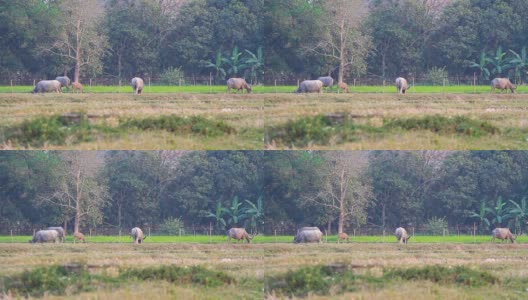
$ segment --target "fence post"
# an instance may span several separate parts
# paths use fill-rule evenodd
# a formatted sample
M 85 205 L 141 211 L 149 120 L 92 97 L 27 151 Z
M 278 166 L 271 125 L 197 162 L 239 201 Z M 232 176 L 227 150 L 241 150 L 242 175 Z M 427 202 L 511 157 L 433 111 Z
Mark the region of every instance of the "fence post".
M 148 230 L 148 235 L 150 238 L 151 234 L 151 228 L 149 225 Z
M 327 244 L 328 242 L 328 232 L 329 231 L 325 230 L 325 238 Z
M 354 78 L 353 82 L 353 86 L 356 87 L 356 79 Z
M 210 222 L 209 231 L 210 243 L 212 243 L 212 222 Z
M 385 93 L 385 87 L 386 81 L 384 78 L 383 83 L 383 88 L 382 93 Z
M 151 77 L 149 76 L 148 80 L 149 88 L 149 92 L 151 92 Z
M 275 93 L 277 93 L 277 81 L 275 78 L 274 83 L 275 89 Z
M 121 93 L 122 81 L 120 78 L 119 83 L 119 93 Z
M 13 80 L 10 80 L 11 89 L 11 93 L 13 93 Z
M 179 80 L 179 91 L 181 94 L 181 77 Z
M 211 94 L 212 92 L 212 72 L 210 72 L 209 80 L 210 92 Z
M 11 241 L 13 244 L 13 231 L 11 228 L 10 233 L 11 237 Z
M 298 88 L 300 84 L 300 80 L 298 78 L 297 82 L 297 86 Z
M 37 85 L 36 84 L 36 80 L 34 78 L 33 82 L 33 86 Z
M 445 90 L 446 80 L 444 77 L 443 82 L 443 93 L 445 93 Z
M 275 243 L 277 243 L 277 235 L 276 228 L 274 231 Z
M 476 93 L 476 72 L 474 72 L 473 81 L 474 93 Z
M 414 93 L 415 88 L 416 90 L 415 82 L 415 78 L 414 75 L 412 79 L 413 85 L 413 91 L 410 91 Z

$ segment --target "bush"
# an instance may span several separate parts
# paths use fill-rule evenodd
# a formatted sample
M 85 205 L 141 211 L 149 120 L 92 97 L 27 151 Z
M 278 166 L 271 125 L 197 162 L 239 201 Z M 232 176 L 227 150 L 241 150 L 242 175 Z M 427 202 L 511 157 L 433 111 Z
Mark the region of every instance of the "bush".
M 180 218 L 166 218 L 160 227 L 161 232 L 168 235 L 180 235 L 185 234 L 184 224 L 183 223 Z
M 471 269 L 465 266 L 447 267 L 436 265 L 431 266 L 404 269 L 391 269 L 384 271 L 383 278 L 391 279 L 396 278 L 413 281 L 418 280 L 426 280 L 441 284 L 456 284 L 474 287 L 489 284 L 494 284 L 499 282 L 498 278 L 486 272 Z
M 184 74 L 181 68 L 175 68 L 171 67 L 167 69 L 161 74 L 160 80 L 163 84 L 170 85 L 178 85 L 180 84 L 180 80 L 184 81 Z
M 429 219 L 426 225 L 427 230 L 429 234 L 434 235 L 442 235 L 444 234 L 444 230 L 447 230 L 448 226 L 448 222 L 443 218 L 438 218 L 434 217 L 430 219 Z
M 440 68 L 436 67 L 432 67 L 428 72 L 427 75 L 427 79 L 430 84 L 434 86 L 435 85 L 443 85 L 445 80 L 447 86 L 448 84 L 448 73 L 445 67 Z
M 209 287 L 215 287 L 220 285 L 233 283 L 235 280 L 231 277 L 223 272 L 213 271 L 200 266 L 185 267 L 171 266 L 163 266 L 159 267 L 153 267 L 142 269 L 130 269 L 120 272 L 120 277 L 124 279 L 134 278 L 140 280 L 165 280 L 172 283 L 181 284 L 197 284 Z
M 494 134 L 499 132 L 498 128 L 485 121 L 471 119 L 465 116 L 446 117 L 439 115 L 433 115 L 420 118 L 397 119 L 385 121 L 383 127 L 387 129 L 397 128 L 401 128 L 405 130 L 429 130 L 433 132 L 448 134 L 462 134 L 477 137 L 487 134 Z
M 151 117 L 143 119 L 121 119 L 119 127 L 126 129 L 129 127 L 135 127 L 142 130 L 164 130 L 176 133 L 190 133 L 199 134 L 205 136 L 218 136 L 224 134 L 230 134 L 235 132 L 234 128 L 226 124 L 222 121 L 216 121 L 210 120 L 201 116 L 181 117 L 174 115 L 165 115 L 167 116 Z

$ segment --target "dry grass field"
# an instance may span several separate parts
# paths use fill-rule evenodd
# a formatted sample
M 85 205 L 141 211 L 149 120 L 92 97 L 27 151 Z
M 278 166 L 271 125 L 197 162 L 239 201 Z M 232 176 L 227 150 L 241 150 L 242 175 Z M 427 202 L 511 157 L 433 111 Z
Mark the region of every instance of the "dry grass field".
M 8 149 L 122 149 L 284 149 L 375 149 L 398 150 L 431 149 L 454 150 L 498 149 L 528 149 L 528 94 L 522 94 L 414 94 L 402 95 L 377 93 L 305 95 L 275 93 L 244 95 L 210 94 L 146 94 L 139 96 L 128 94 L 101 94 L 64 94 L 60 95 L 0 94 L 0 142 Z M 80 139 L 68 135 L 59 142 L 46 142 L 34 143 L 30 141 L 7 141 L 8 132 L 21 131 L 20 124 L 42 117 L 58 116 L 73 113 L 86 114 L 90 123 L 105 127 L 84 130 Z M 172 131 L 158 128 L 119 128 L 118 133 L 109 133 L 105 131 L 117 128 L 123 119 L 141 120 L 147 118 L 159 118 L 164 116 L 181 118 L 202 117 L 214 127 L 223 123 L 229 127 L 228 133 L 209 134 L 208 129 L 190 133 L 174 127 Z M 303 119 L 329 116 L 340 115 L 347 118 L 348 128 L 335 128 L 331 125 L 314 125 Z M 303 130 L 324 131 L 327 136 L 326 140 L 311 139 Z M 300 133 L 304 141 L 291 140 L 280 135 L 286 129 Z M 50 120 L 40 120 L 39 131 L 25 129 L 24 133 L 31 132 L 38 138 L 46 137 L 42 130 Z M 432 128 L 428 128 L 431 117 L 444 118 Z M 463 117 L 462 124 L 443 124 L 459 117 Z M 389 121 L 397 121 L 399 125 L 387 127 Z M 480 127 L 487 130 L 480 133 Z
M 36 245 L 24 244 L 0 244 L 0 273 L 3 278 L 18 278 L 23 271 L 34 271 L 43 266 L 63 265 L 70 266 L 82 265 L 91 274 L 104 275 L 105 280 L 92 278 L 81 291 L 70 286 L 58 295 L 47 294 L 41 295 L 46 299 L 74 298 L 79 299 L 146 299 L 176 298 L 183 299 L 272 299 L 295 296 L 311 299 L 327 298 L 338 299 L 506 299 L 524 299 L 528 298 L 527 244 L 480 244 L 426 243 L 402 245 L 395 243 L 377 243 L 315 244 L 298 245 L 286 243 L 272 244 L 231 244 L 160 243 L 137 245 L 96 243 L 78 244 Z M 140 280 L 121 276 L 123 270 L 162 267 L 174 266 L 186 268 L 201 266 L 206 270 L 221 272 L 232 280 L 228 283 L 210 286 L 206 283 L 179 283 L 161 279 Z M 329 273 L 319 278 L 319 267 L 327 268 Z M 319 285 L 320 279 L 330 283 L 327 287 Z M 287 293 L 285 288 L 290 288 L 300 292 Z M 462 270 L 460 274 L 450 273 L 450 270 Z M 416 272 L 426 277 L 414 277 Z

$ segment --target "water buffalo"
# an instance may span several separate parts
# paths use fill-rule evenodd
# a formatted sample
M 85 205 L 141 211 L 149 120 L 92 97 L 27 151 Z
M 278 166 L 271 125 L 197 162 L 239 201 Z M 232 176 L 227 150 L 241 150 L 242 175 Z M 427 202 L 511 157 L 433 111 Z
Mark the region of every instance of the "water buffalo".
M 72 85 L 73 92 L 78 92 L 83 93 L 83 85 L 81 83 L 77 82 L 73 82 Z
M 340 241 L 344 241 L 349 242 L 349 237 L 346 233 L 342 232 L 338 234 L 338 243 L 340 243 Z
M 399 94 L 404 94 L 407 92 L 405 91 L 409 89 L 409 87 L 406 79 L 401 77 L 398 77 L 395 81 L 396 86 Z
M 491 81 L 491 92 L 494 92 L 495 89 L 499 89 L 501 92 L 505 89 L 507 93 L 507 91 L 509 88 L 512 93 L 515 93 L 516 87 L 516 86 L 512 84 L 508 78 L 496 78 Z
M 332 77 L 328 76 L 323 76 L 325 77 L 319 77 L 317 80 L 321 81 L 323 83 L 323 87 L 330 87 L 330 91 L 331 90 L 333 89 L 333 85 L 334 79 Z
M 40 230 L 35 233 L 35 234 L 30 242 L 33 243 L 59 243 L 60 241 L 59 235 L 57 231 L 55 230 Z
M 343 82 L 339 82 L 337 85 L 338 89 L 338 91 L 342 90 L 347 93 L 349 93 L 349 88 L 347 84 Z
M 322 93 L 323 83 L 322 81 L 318 80 L 306 80 L 301 82 L 298 88 L 295 92 L 296 93 Z
M 48 227 L 47 230 L 53 230 L 57 231 L 59 237 L 62 243 L 63 241 L 64 243 L 65 236 L 65 232 L 63 228 L 61 227 Z
M 134 227 L 131 231 L 131 236 L 133 239 L 135 244 L 141 244 L 146 237 L 143 233 L 143 232 L 140 228 L 136 227 Z
M 83 241 L 81 242 L 85 243 L 85 239 L 84 234 L 83 234 L 80 232 L 75 232 L 73 236 L 74 236 L 74 244 L 77 241 Z
M 514 236 L 508 228 L 495 228 L 492 232 L 492 240 L 490 241 L 494 242 L 496 240 L 494 239 L 499 239 L 503 241 L 508 239 L 513 243 L 515 242 L 516 236 Z
M 69 91 L 69 89 L 71 82 L 70 78 L 66 76 L 59 76 L 58 78 L 57 76 L 55 80 L 59 81 L 61 84 L 61 88 L 64 87 L 66 87 Z
M 299 230 L 297 234 L 294 238 L 294 243 L 322 243 L 322 232 L 316 227 L 305 227 L 300 230 Z
M 249 235 L 245 229 L 243 228 L 232 228 L 228 230 L 227 234 L 228 238 L 228 242 L 231 242 L 231 239 L 234 239 L 238 241 L 243 240 L 245 239 L 248 243 L 249 244 L 253 238 L 254 236 Z
M 395 230 L 395 235 L 400 244 L 405 243 L 403 244 L 407 244 L 407 243 L 410 238 L 410 237 L 407 233 L 407 232 L 404 228 L 400 227 Z
M 133 87 L 134 93 L 135 94 L 141 94 L 144 87 L 144 83 L 143 79 L 142 79 L 138 77 L 134 77 L 131 81 L 131 86 Z
M 252 89 L 251 85 L 247 84 L 247 82 L 242 78 L 229 78 L 227 81 L 227 93 L 228 93 L 232 90 L 230 89 L 235 89 L 237 94 L 240 89 L 243 92 L 244 89 L 246 89 L 247 93 L 251 95 Z
M 59 81 L 55 80 L 42 80 L 37 83 L 32 92 L 33 93 L 39 93 L 52 92 L 61 93 L 61 84 Z

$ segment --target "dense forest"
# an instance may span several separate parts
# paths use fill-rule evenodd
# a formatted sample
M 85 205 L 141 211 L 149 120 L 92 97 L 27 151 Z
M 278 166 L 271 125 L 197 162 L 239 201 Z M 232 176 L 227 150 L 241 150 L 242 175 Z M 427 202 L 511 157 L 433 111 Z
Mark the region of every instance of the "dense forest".
M 217 83 L 229 76 L 242 76 L 254 83 L 275 80 L 293 80 L 328 74 L 347 81 L 362 77 L 392 80 L 396 76 L 426 77 L 433 82 L 440 77 L 453 76 L 472 77 L 475 73 L 481 81 L 494 76 L 509 76 L 517 82 L 525 79 L 528 63 L 526 48 L 528 42 L 528 2 L 524 0 L 258 0 L 26 0 L 17 1 L 0 0 L 0 73 L 3 81 L 50 77 L 66 73 L 74 79 L 102 77 L 129 80 L 133 75 L 157 78 L 164 84 L 174 84 L 183 77 L 212 75 Z
M 292 234 L 298 226 L 311 225 L 347 231 L 366 226 L 390 230 L 398 226 L 433 226 L 449 227 L 474 225 L 485 234 L 493 226 L 509 226 L 518 232 L 525 229 L 528 219 L 528 207 L 526 201 L 528 194 L 528 151 L 478 151 L 456 152 L 422 151 L 196 151 L 12 151 L 0 153 L 0 228 L 5 232 L 66 223 L 70 231 L 75 225 L 84 230 L 101 227 L 129 230 L 132 226 L 145 226 L 165 229 L 169 232 L 191 232 L 193 228 L 209 228 L 210 223 L 218 234 L 230 227 L 241 226 L 269 234 L 275 231 Z

